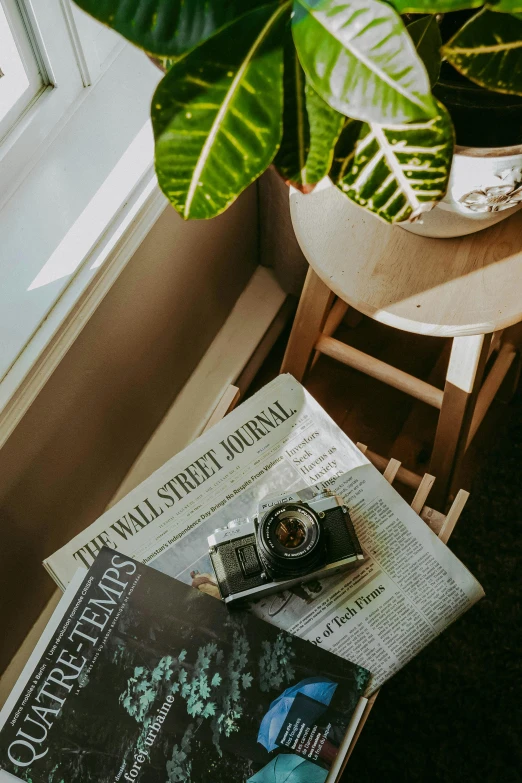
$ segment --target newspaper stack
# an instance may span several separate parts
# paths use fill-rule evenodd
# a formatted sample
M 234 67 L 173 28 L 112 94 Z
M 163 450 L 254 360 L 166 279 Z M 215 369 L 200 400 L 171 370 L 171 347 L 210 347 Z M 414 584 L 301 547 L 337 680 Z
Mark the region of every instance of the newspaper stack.
M 233 519 L 254 515 L 263 496 L 295 492 L 317 484 L 317 491 L 329 489 L 342 497 L 348 507 L 367 559 L 356 571 L 266 597 L 251 607 L 259 617 L 371 670 L 373 676 L 367 691 L 369 695 L 484 594 L 474 577 L 397 493 L 301 385 L 290 376 L 282 374 L 167 463 L 44 563 L 47 569 L 63 590 L 79 566 L 90 566 L 104 544 L 212 595 L 217 593 L 208 554 L 207 536 Z

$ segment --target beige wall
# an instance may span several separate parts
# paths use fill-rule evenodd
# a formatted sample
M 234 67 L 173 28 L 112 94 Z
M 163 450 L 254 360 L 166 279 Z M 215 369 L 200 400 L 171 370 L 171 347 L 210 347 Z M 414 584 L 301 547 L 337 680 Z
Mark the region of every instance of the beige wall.
M 257 211 L 254 185 L 227 213 L 212 221 L 185 223 L 170 208 L 163 214 L 0 453 L 0 672 L 4 669 L 55 587 L 41 565 L 41 561 L 102 513 L 132 463 L 221 326 L 257 264 Z
M 307 262 L 300 248 L 295 235 L 291 219 L 289 201 L 289 189 L 273 167 L 269 167 L 258 181 L 259 215 L 260 234 L 259 238 L 260 252 L 260 263 L 272 268 L 282 288 L 288 293 L 298 297 L 302 288 L 308 267 Z

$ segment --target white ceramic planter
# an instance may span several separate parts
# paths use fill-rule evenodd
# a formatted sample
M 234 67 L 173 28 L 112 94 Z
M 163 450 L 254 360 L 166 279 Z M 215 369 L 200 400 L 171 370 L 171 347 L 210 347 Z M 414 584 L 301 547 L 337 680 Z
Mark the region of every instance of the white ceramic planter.
M 522 145 L 504 148 L 489 148 L 457 147 L 453 160 L 448 191 L 444 199 L 431 211 L 423 214 L 417 222 L 400 224 L 406 231 L 430 237 L 455 237 L 473 233 L 496 223 L 512 214 L 522 206 Z

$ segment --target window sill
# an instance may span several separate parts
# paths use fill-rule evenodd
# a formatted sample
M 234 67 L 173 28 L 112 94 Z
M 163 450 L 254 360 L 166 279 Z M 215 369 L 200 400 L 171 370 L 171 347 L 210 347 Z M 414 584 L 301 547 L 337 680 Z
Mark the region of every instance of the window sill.
M 0 447 L 5 442 L 76 337 L 166 206 L 166 201 L 157 186 L 153 168 L 153 140 L 148 116 L 150 99 L 161 74 L 138 49 L 125 45 L 95 86 L 87 88 L 67 122 L 0 210 L 0 336 Z

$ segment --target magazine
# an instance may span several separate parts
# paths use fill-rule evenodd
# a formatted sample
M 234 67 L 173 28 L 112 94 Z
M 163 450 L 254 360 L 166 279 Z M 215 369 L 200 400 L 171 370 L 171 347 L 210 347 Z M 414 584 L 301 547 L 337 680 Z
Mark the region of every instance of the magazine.
M 81 568 L 55 612 L 0 715 L 0 767 L 5 781 L 13 776 L 32 783 L 109 783 L 140 780 L 144 783 L 258 783 L 284 781 L 319 783 L 334 779 L 365 703 L 361 696 L 370 675 L 365 669 L 290 635 L 242 611 L 230 612 L 224 604 L 116 551 L 104 547 L 88 572 Z
M 254 515 L 265 496 L 295 492 L 314 485 L 334 491 L 345 499 L 367 559 L 355 572 L 311 583 L 261 600 L 252 610 L 262 618 L 369 668 L 373 674 L 367 690 L 369 695 L 484 594 L 478 582 L 379 473 L 305 389 L 289 375 L 281 375 L 167 463 L 44 563 L 59 585 L 65 586 L 79 565 L 90 565 L 100 548 L 106 544 L 212 595 L 218 595 L 208 553 L 208 536 L 234 519 Z

